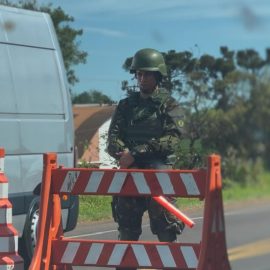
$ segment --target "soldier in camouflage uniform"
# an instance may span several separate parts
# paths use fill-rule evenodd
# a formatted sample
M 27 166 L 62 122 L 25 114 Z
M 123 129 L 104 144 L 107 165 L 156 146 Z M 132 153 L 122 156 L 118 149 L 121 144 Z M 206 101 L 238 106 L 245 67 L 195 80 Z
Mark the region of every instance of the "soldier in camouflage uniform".
M 170 159 L 174 153 L 174 149 L 179 145 L 183 127 L 183 113 L 178 104 L 165 89 L 158 88 L 163 77 L 167 75 L 166 66 L 162 54 L 154 49 L 142 49 L 135 54 L 132 62 L 130 72 L 135 74 L 140 91 L 134 93 L 119 102 L 111 122 L 108 135 L 108 150 L 109 154 L 118 160 L 121 168 L 164 169 L 169 169 L 173 167 Z M 119 240 L 138 240 L 142 231 L 141 226 L 143 213 L 148 210 L 152 232 L 157 235 L 159 241 L 165 241 L 174 242 L 177 238 L 177 234 L 181 233 L 184 227 L 183 223 L 178 221 L 177 219 L 150 197 L 137 197 L 113 196 L 112 209 L 114 219 L 118 224 L 119 236 Z

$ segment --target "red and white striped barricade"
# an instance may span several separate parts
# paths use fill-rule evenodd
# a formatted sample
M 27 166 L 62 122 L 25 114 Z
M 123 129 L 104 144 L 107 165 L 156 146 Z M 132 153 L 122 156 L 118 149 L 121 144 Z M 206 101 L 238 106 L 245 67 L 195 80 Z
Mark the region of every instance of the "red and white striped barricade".
M 12 205 L 8 199 L 8 180 L 4 173 L 4 164 L 5 152 L 3 148 L 0 148 L 0 269 L 7 270 L 11 269 L 18 270 L 24 270 L 24 264 L 23 259 L 19 256 L 18 251 L 18 233 L 12 224 Z
M 166 268 L 188 270 L 186 269 L 209 270 L 230 270 L 226 247 L 224 217 L 221 190 L 220 157 L 216 155 L 208 156 L 208 169 L 186 170 L 150 170 L 128 169 L 99 169 L 57 168 L 55 154 L 45 154 L 44 159 L 44 170 L 42 186 L 38 244 L 29 270 L 68 269 L 73 266 L 91 266 L 106 267 L 160 269 Z M 157 196 L 161 195 L 190 198 L 197 198 L 205 201 L 204 208 L 204 217 L 202 233 L 202 240 L 198 243 L 178 243 L 138 241 L 122 241 L 73 240 L 64 237 L 61 221 L 60 197 L 65 194 L 104 195 Z

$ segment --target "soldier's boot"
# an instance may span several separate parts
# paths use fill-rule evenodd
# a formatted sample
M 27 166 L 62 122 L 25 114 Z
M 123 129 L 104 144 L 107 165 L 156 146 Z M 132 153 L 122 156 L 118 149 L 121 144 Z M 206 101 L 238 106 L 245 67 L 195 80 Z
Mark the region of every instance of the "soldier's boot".
M 176 242 L 177 238 L 177 236 L 175 232 L 167 230 L 160 232 L 157 233 L 158 238 L 160 242 Z
M 119 230 L 119 232 L 118 239 L 120 240 L 133 241 L 137 241 L 139 238 L 140 234 L 127 230 Z M 116 268 L 116 270 L 136 270 L 136 268 Z
M 157 234 L 159 241 L 164 242 L 176 242 L 177 240 L 177 235 L 183 234 L 182 233 L 185 227 L 185 224 L 182 222 L 181 222 L 178 221 L 173 223 L 168 227 L 171 228 L 163 231 L 157 232 Z

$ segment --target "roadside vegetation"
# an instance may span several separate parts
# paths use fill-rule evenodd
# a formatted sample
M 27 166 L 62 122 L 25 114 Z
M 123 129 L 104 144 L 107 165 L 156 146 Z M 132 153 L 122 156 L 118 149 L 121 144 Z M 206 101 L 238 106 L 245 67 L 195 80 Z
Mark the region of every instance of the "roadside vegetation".
M 236 202 L 242 200 L 254 199 L 258 200 L 263 199 L 269 199 L 270 201 L 270 172 L 264 172 L 258 177 L 259 181 L 254 183 L 250 183 L 246 185 L 239 184 L 235 183 L 230 187 L 226 189 L 227 188 L 224 189 L 223 194 L 223 198 L 225 202 Z

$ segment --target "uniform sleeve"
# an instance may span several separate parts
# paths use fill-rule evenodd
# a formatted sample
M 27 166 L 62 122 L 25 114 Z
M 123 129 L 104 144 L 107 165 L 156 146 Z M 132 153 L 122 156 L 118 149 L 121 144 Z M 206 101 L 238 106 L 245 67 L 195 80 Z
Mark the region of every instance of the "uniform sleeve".
M 121 137 L 123 126 L 125 122 L 124 115 L 124 102 L 120 101 L 116 109 L 112 118 L 108 133 L 107 150 L 109 154 L 113 157 L 117 159 L 119 159 L 119 155 L 116 154 L 120 152 L 127 148 Z
M 144 144 L 135 146 L 131 151 L 135 159 L 139 159 L 149 155 L 153 156 L 153 155 L 157 154 L 157 155 L 166 157 L 173 154 L 178 147 L 179 147 L 180 141 L 184 132 L 184 115 L 183 111 L 178 103 L 174 99 L 170 97 L 164 105 L 163 112 L 163 131 L 162 136 L 158 138 L 154 138 L 150 140 Z

